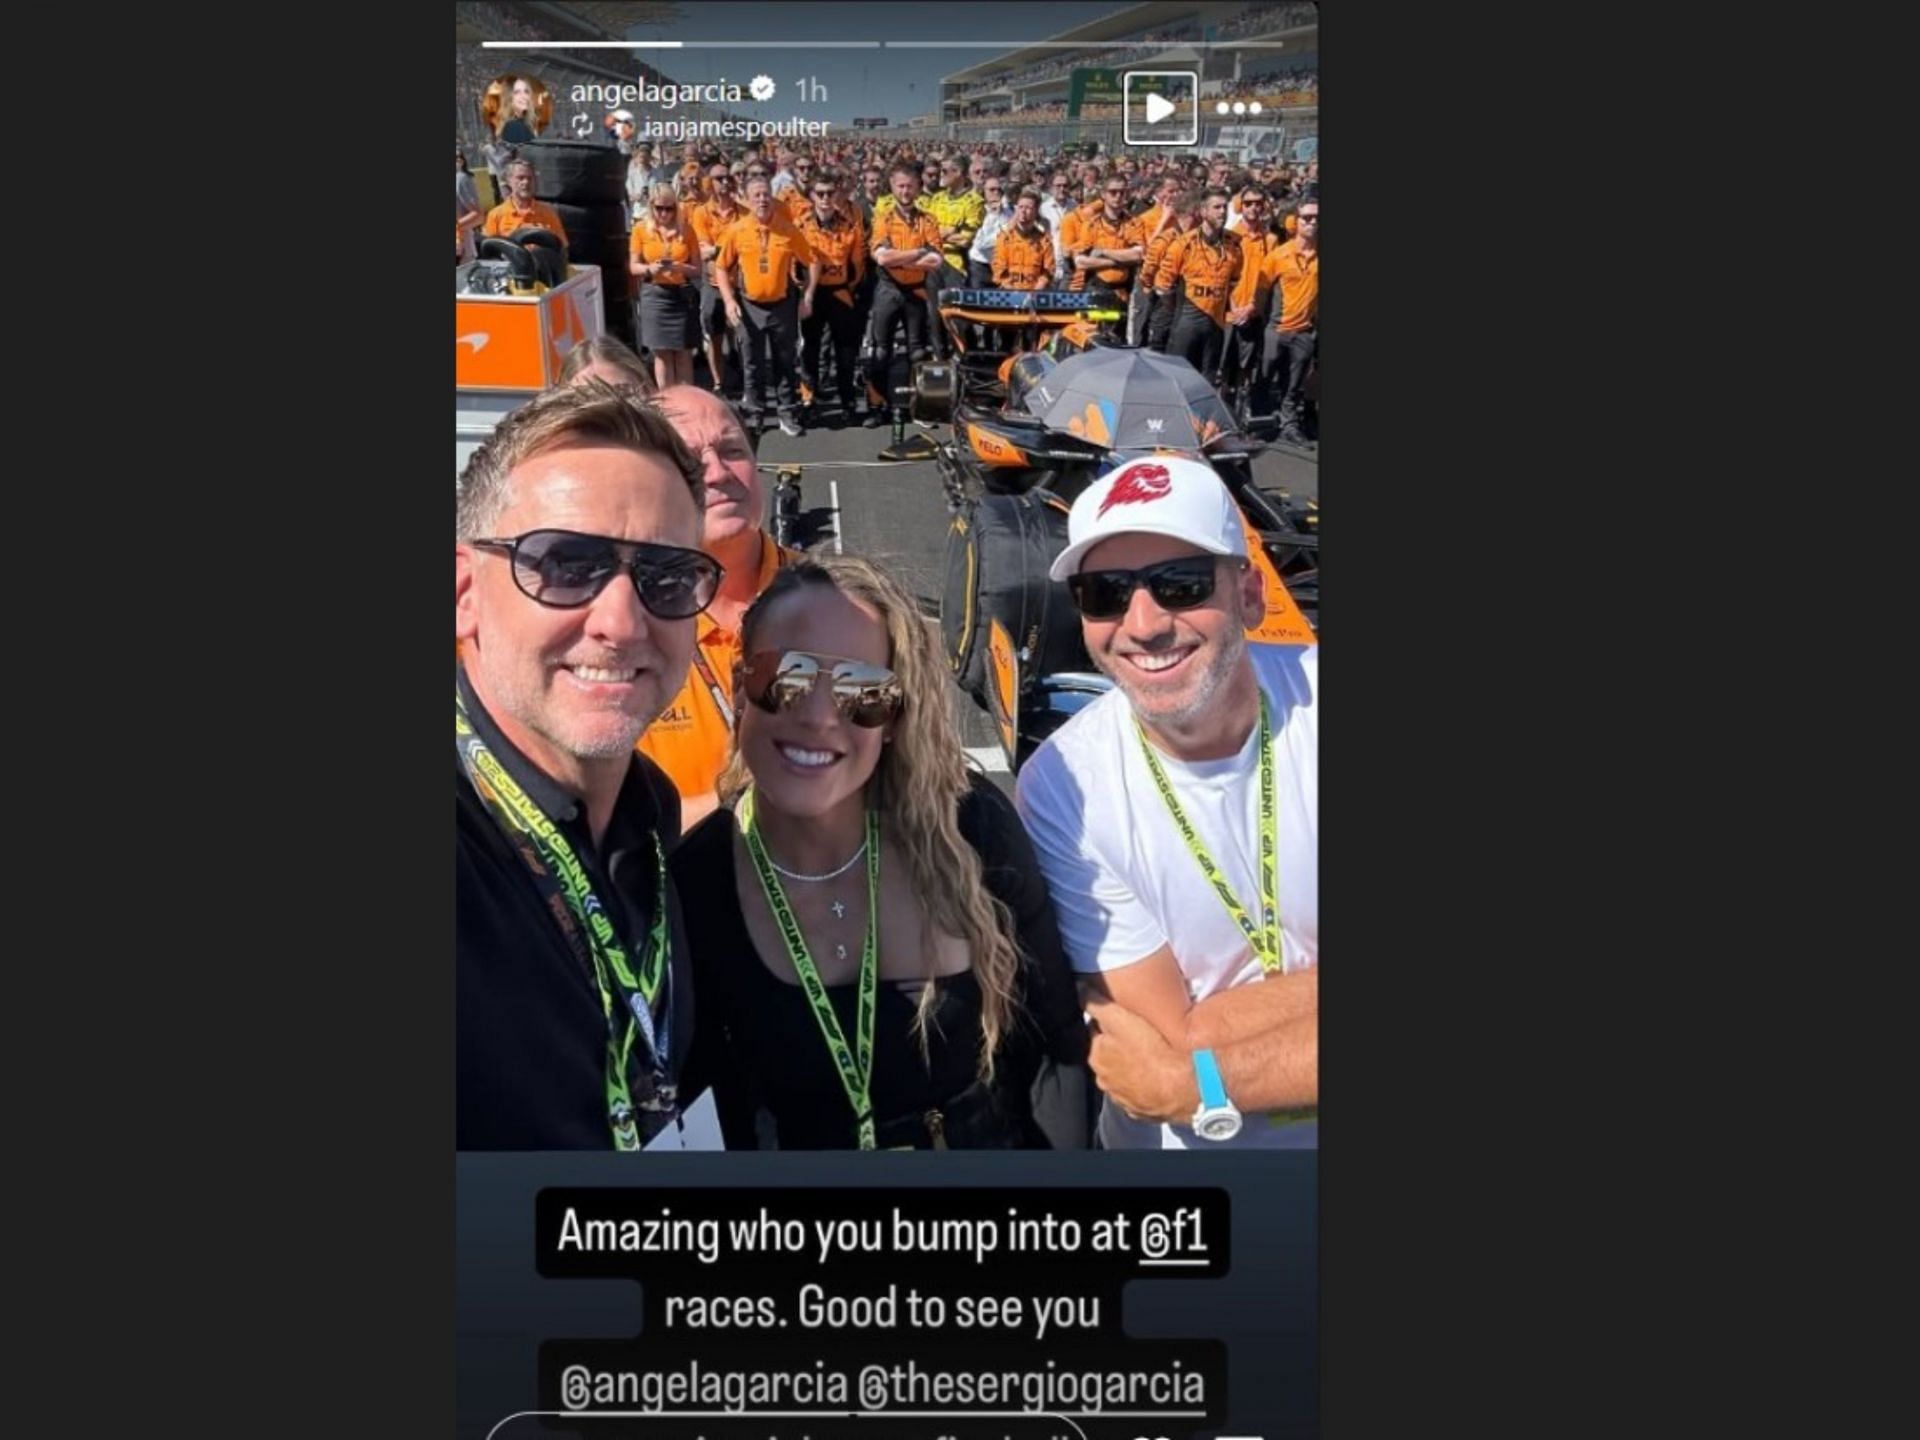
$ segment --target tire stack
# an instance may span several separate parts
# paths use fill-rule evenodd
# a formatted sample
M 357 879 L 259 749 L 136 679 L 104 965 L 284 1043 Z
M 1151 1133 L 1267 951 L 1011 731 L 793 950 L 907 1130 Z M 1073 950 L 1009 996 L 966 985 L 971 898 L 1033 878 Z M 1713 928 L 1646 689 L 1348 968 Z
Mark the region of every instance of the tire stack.
M 549 140 L 519 144 L 517 154 L 535 165 L 535 198 L 552 205 L 567 233 L 569 260 L 574 266 L 596 266 L 602 273 L 606 330 L 637 350 L 631 277 L 628 268 L 628 233 L 621 213 L 628 160 L 616 149 L 592 142 Z

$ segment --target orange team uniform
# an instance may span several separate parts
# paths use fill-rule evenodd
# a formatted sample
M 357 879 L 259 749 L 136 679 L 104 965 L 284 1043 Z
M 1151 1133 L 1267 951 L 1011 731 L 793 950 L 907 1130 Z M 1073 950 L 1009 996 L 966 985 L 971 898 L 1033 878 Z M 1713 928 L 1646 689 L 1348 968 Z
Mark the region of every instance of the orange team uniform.
M 836 211 L 830 225 L 822 225 L 810 207 L 801 227 L 821 266 L 820 288 L 830 293 L 843 292 L 835 296 L 844 304 L 853 304 L 852 290 L 859 285 L 865 273 L 866 261 L 864 229 L 857 215 L 849 217 L 842 211 Z
M 1223 231 L 1216 244 L 1205 241 L 1203 228 L 1198 226 L 1169 245 L 1155 278 L 1155 290 L 1170 290 L 1177 279 L 1183 281 L 1185 302 L 1208 316 L 1216 325 L 1224 327 L 1231 294 L 1242 272 L 1241 241 L 1236 233 Z
M 917 210 L 910 217 L 903 217 L 896 208 L 889 209 L 884 218 L 877 214 L 869 253 L 873 254 L 882 248 L 911 251 L 929 247 L 939 250 L 941 246 L 939 227 L 933 216 Z M 918 268 L 888 266 L 885 272 L 903 287 L 913 290 L 923 287 L 929 272 Z
M 550 230 L 565 244 L 570 242 L 558 215 L 550 206 L 537 200 L 531 201 L 526 209 L 519 209 L 510 198 L 488 212 L 483 228 L 484 236 L 508 238 L 521 229 L 534 228 Z
M 1140 274 L 1148 285 L 1152 285 L 1168 249 L 1184 232 L 1180 230 L 1177 221 L 1149 241 Z
M 1281 294 L 1280 312 L 1274 327 L 1277 332 L 1290 333 L 1306 329 L 1317 323 L 1318 277 L 1318 251 L 1303 252 L 1295 240 L 1279 245 L 1266 256 L 1262 269 L 1262 289 L 1278 284 Z
M 1089 208 L 1098 208 L 1102 202 L 1095 201 L 1093 207 L 1081 205 L 1068 210 L 1061 218 L 1056 239 L 1058 255 L 1063 257 L 1067 266 L 1067 282 L 1070 288 L 1077 288 L 1072 283 L 1080 277 L 1071 267 L 1071 258 L 1084 247 L 1081 238 L 1082 228 L 1088 217 Z
M 1037 225 L 1031 234 L 1024 234 L 1015 226 L 1004 226 L 996 239 L 991 269 L 994 287 L 1000 289 L 1041 290 L 1049 286 L 1053 278 L 1054 254 L 1051 240 L 1044 225 Z
M 1264 297 L 1267 287 L 1262 281 L 1262 270 L 1266 257 L 1283 243 L 1270 225 L 1263 233 L 1256 235 L 1243 228 L 1235 233 L 1239 236 L 1242 255 L 1241 271 L 1231 293 L 1230 306 L 1235 309 L 1248 305 L 1258 306 Z
M 724 215 L 720 211 L 716 200 L 692 205 L 688 209 L 690 221 L 700 245 L 720 245 L 727 231 L 749 212 L 737 203 L 732 205 Z M 707 264 L 706 279 L 709 285 L 715 283 L 716 260 Z
M 759 222 L 750 212 L 726 231 L 715 263 L 724 270 L 737 270 L 744 298 L 762 306 L 778 304 L 788 296 L 795 264 L 810 265 L 816 257 L 807 237 L 776 207 L 766 223 Z
M 645 264 L 674 263 L 697 265 L 699 242 L 688 224 L 682 223 L 671 237 L 659 231 L 652 220 L 648 219 L 635 224 L 630 237 L 630 257 Z M 689 282 L 677 274 L 656 276 L 641 282 L 681 287 Z
M 685 684 L 657 719 L 649 726 L 635 748 L 659 765 L 685 800 L 712 792 L 732 748 L 733 672 L 741 653 L 739 634 L 722 628 L 704 612 L 696 617 L 696 659 L 689 667 Z M 757 590 L 765 591 L 779 570 L 804 558 L 801 552 L 780 547 L 763 531 Z
M 1076 242 L 1068 253 L 1078 254 L 1090 249 L 1120 250 L 1144 245 L 1146 235 L 1137 219 L 1124 218 L 1117 224 L 1107 219 L 1103 204 L 1088 215 L 1083 212 L 1076 233 Z M 1089 271 L 1071 271 L 1067 287 L 1074 291 L 1086 289 L 1089 275 L 1104 286 L 1122 288 L 1129 286 L 1132 270 L 1123 265 Z

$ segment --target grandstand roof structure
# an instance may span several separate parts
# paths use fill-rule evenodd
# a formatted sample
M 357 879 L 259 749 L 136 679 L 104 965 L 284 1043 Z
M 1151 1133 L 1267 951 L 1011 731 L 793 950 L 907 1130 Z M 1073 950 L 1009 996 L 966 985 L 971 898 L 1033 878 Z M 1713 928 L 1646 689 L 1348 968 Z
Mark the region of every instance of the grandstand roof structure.
M 1012 48 L 1002 54 L 944 76 L 942 86 L 959 86 L 1018 70 L 1056 56 L 1057 52 L 1053 47 L 1072 42 L 1094 46 L 1113 41 L 1123 41 L 1139 32 L 1177 24 L 1184 21 L 1214 19 L 1218 6 L 1200 5 L 1193 0 L 1151 0 L 1045 38 L 1046 44 Z M 1177 42 L 1166 47 L 1171 50 L 1193 42 Z
M 1093 45 L 1126 37 L 1146 28 L 1195 18 L 1201 13 L 1192 0 L 1150 0 L 1046 38 L 1049 44 L 1080 42 Z M 990 78 L 999 72 L 1012 70 L 1050 58 L 1052 51 L 1043 47 L 1017 48 L 944 77 L 942 84 L 955 84 Z

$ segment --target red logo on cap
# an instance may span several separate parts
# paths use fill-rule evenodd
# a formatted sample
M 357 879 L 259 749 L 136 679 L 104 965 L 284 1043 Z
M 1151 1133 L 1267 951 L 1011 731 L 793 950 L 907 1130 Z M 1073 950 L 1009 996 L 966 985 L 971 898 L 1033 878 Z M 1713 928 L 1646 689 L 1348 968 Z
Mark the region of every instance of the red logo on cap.
M 1151 502 L 1170 493 L 1171 479 L 1169 470 L 1163 465 L 1142 462 L 1133 465 L 1121 472 L 1096 513 L 1096 520 L 1103 516 L 1114 505 Z

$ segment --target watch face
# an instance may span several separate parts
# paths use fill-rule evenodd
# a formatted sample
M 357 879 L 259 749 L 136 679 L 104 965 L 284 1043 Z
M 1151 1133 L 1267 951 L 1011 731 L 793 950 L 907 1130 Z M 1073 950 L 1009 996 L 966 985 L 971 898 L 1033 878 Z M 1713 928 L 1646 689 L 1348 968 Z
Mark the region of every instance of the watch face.
M 1203 1138 L 1212 1141 L 1222 1141 L 1230 1139 L 1239 1133 L 1242 1125 L 1242 1118 L 1236 1110 L 1222 1110 L 1202 1111 L 1193 1122 L 1194 1131 Z

